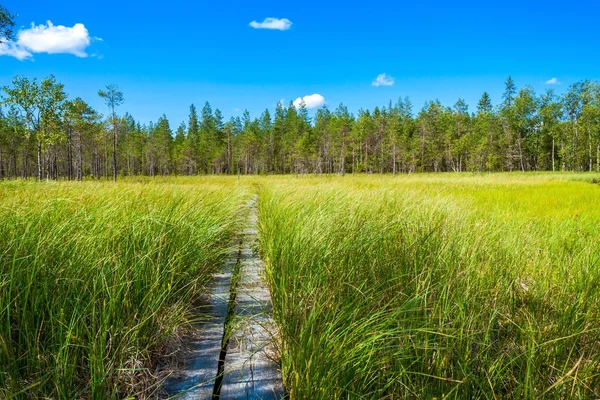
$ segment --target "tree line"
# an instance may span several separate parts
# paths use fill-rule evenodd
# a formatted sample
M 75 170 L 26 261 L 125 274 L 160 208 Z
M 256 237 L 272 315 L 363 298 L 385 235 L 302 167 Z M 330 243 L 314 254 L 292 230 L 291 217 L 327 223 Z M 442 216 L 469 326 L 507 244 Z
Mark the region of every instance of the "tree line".
M 493 105 L 489 94 L 484 92 L 472 113 L 463 99 L 459 99 L 452 107 L 443 106 L 438 100 L 429 101 L 416 112 L 408 97 L 371 110 L 360 110 L 356 116 L 342 104 L 333 110 L 323 107 L 310 117 L 305 105 L 277 105 L 273 114 L 268 109 L 254 119 L 246 110 L 242 116 L 226 120 L 220 110 L 213 110 L 208 101 L 199 112 L 194 105 L 190 105 L 188 121 L 174 129 L 164 114 L 156 123 L 142 124 L 127 113 L 118 115 L 118 109 L 125 99 L 117 85 L 109 85 L 98 93 L 105 101 L 108 113 L 105 117 L 80 98 L 69 99 L 62 85 L 52 76 L 42 80 L 15 77 L 11 85 L 3 87 L 2 107 L 0 111 L 0 178 L 24 178 L 81 180 L 85 178 L 105 179 L 136 175 L 254 174 L 306 174 L 397 173 L 455 171 L 537 171 L 541 170 L 600 171 L 600 84 L 586 80 L 571 85 L 561 97 L 551 89 L 538 96 L 530 86 L 518 89 L 509 76 L 500 104 Z

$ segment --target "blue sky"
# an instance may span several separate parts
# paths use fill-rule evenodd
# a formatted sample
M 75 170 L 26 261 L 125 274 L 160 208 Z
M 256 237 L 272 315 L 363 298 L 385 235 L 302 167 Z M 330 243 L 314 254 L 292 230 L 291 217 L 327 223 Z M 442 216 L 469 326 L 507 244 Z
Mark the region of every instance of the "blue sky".
M 482 91 L 489 91 L 495 104 L 499 102 L 506 77 L 510 74 L 519 86 L 530 85 L 539 93 L 552 86 L 560 93 L 577 80 L 600 78 L 600 46 L 597 17 L 600 13 L 600 3 L 595 1 L 520 1 L 406 2 L 392 1 L 368 2 L 306 1 L 302 2 L 194 1 L 175 0 L 155 5 L 150 2 L 106 0 L 102 2 L 22 0 L 0 0 L 10 10 L 18 14 L 17 25 L 25 30 L 48 21 L 68 28 L 83 23 L 91 44 L 79 48 L 80 54 L 47 54 L 30 43 L 38 52 L 25 48 L 32 55 L 22 61 L 8 55 L 0 56 L 0 85 L 9 84 L 15 74 L 41 78 L 53 73 L 72 97 L 80 96 L 102 112 L 104 107 L 97 95 L 98 89 L 111 82 L 121 86 L 126 101 L 119 111 L 127 111 L 143 122 L 155 121 L 165 112 L 174 127 L 187 118 L 189 105 L 194 102 L 199 109 L 207 100 L 227 117 L 239 115 L 247 108 L 255 117 L 266 108 L 273 109 L 279 100 L 289 101 L 305 95 L 320 94 L 332 110 L 342 101 L 353 111 L 385 104 L 402 96 L 409 96 L 417 112 L 426 100 L 436 98 L 450 106 L 460 97 L 465 99 L 473 111 Z M 267 17 L 291 20 L 289 30 L 255 29 L 248 25 L 252 21 L 262 22 Z M 394 79 L 392 86 L 372 86 L 373 81 L 382 73 Z M 555 77 L 561 84 L 544 84 Z

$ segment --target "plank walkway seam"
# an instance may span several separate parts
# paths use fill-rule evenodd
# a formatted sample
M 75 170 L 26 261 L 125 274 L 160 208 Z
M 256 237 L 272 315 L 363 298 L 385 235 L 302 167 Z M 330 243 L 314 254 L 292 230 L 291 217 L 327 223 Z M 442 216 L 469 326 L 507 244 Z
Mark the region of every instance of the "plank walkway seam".
M 269 290 L 264 280 L 264 265 L 256 250 L 257 236 L 257 224 L 258 216 L 255 196 L 249 211 L 242 247 L 235 308 L 236 312 L 236 318 L 225 360 L 223 383 L 220 394 L 220 399 L 234 400 L 251 399 L 279 399 L 284 397 L 284 390 L 281 375 L 278 364 L 273 359 L 274 350 L 273 345 L 273 336 L 276 331 L 276 326 L 271 316 L 271 299 Z
M 183 368 L 170 376 L 163 387 L 171 398 L 190 400 L 195 399 L 279 399 L 284 397 L 284 390 L 278 363 L 273 360 L 273 338 L 278 330 L 270 314 L 272 306 L 269 290 L 264 281 L 264 265 L 255 249 L 257 238 L 257 195 L 246 206 L 247 213 L 246 222 L 238 235 L 236 242 L 240 245 L 231 251 L 224 265 L 222 272 L 215 274 L 208 300 L 208 304 L 202 313 L 209 317 L 195 326 L 196 332 L 187 349 Z M 230 287 L 237 267 L 237 288 Z M 223 372 L 222 376 L 217 376 L 220 361 Z

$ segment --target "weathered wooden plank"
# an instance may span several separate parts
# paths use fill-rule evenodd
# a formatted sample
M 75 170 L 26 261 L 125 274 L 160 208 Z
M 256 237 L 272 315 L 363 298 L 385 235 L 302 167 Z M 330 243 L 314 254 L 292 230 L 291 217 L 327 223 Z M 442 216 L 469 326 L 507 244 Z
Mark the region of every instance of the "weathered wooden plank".
M 264 265 L 254 249 L 257 238 L 257 210 L 254 203 L 250 209 L 247 226 L 243 233 L 243 243 L 241 253 L 239 277 L 236 296 L 235 311 L 235 317 L 232 323 L 232 332 L 230 337 L 225 360 L 223 383 L 220 394 L 220 399 L 278 399 L 283 397 L 284 393 L 281 376 L 277 362 L 273 360 L 274 353 L 273 344 L 273 339 L 276 334 L 276 327 L 271 315 L 271 299 L 269 290 L 264 281 Z
M 164 384 L 164 388 L 168 396 L 179 399 L 211 399 L 217 373 L 219 360 L 230 298 L 232 276 L 238 259 L 239 249 L 237 248 L 232 251 L 223 267 L 223 271 L 215 275 L 212 284 L 212 288 L 208 300 L 208 305 L 201 311 L 207 318 L 196 324 L 194 335 L 187 345 L 183 369 L 174 372 Z
M 165 383 L 164 388 L 170 398 L 187 399 L 209 399 L 213 398 L 224 334 L 227 324 L 231 330 L 225 356 L 219 399 L 278 399 L 283 397 L 284 391 L 278 364 L 274 359 L 273 339 L 276 334 L 276 326 L 271 316 L 271 297 L 263 278 L 264 265 L 254 249 L 257 238 L 257 196 L 252 201 L 247 204 L 248 214 L 246 224 L 240 235 L 241 246 L 233 250 L 223 268 L 223 272 L 215 275 L 207 306 L 202 312 L 207 318 L 198 323 L 193 338 L 189 341 L 183 369 L 173 373 Z M 235 296 L 235 304 L 229 304 L 232 290 L 231 281 L 239 262 L 238 279 Z M 227 315 L 230 309 L 234 310 L 233 315 Z

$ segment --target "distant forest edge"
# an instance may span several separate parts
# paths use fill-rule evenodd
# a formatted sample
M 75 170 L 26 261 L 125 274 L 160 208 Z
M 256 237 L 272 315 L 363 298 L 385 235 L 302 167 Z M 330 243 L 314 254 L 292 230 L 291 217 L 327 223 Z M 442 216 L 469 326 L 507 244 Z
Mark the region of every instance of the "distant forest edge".
M 437 100 L 429 101 L 416 113 L 408 97 L 371 110 L 361 110 L 355 116 L 341 103 L 334 111 L 323 106 L 311 119 L 305 106 L 278 104 L 273 114 L 267 109 L 257 118 L 252 118 L 248 112 L 226 121 L 218 109 L 213 111 L 208 101 L 199 113 L 195 106 L 191 105 L 187 124 L 183 123 L 173 130 L 165 114 L 155 123 L 143 125 L 128 113 L 118 114 L 125 97 L 116 85 L 110 85 L 98 93 L 108 105 L 106 118 L 80 98 L 69 100 L 63 86 L 51 76 L 41 81 L 16 76 L 11 85 L 4 87 L 0 112 L 0 178 L 75 179 L 90 177 L 101 179 L 132 175 L 259 174 L 390 173 L 456 171 L 532 171 L 543 170 L 600 171 L 600 84 L 586 80 L 571 85 L 561 97 L 551 89 L 538 96 L 531 87 L 517 88 L 512 79 L 508 77 L 501 103 L 494 106 L 488 93 L 484 92 L 474 112 L 469 113 L 467 104 L 461 98 L 451 107 L 444 106 Z

